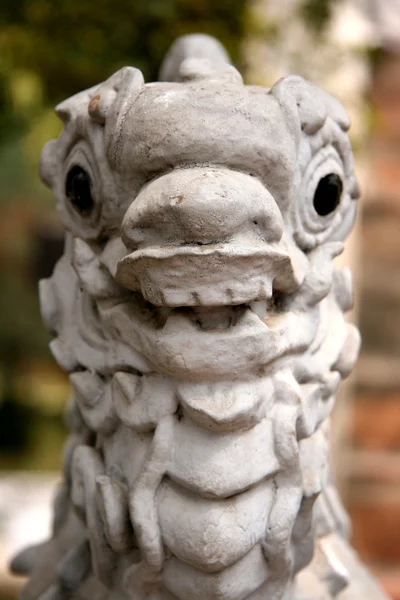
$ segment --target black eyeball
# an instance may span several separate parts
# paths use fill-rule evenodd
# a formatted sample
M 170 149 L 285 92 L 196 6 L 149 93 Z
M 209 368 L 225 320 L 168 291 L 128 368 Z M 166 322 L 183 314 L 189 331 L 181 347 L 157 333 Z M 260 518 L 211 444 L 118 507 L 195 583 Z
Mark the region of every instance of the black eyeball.
M 325 216 L 331 213 L 336 209 L 340 202 L 343 189 L 343 184 L 341 179 L 336 173 L 330 173 L 321 179 L 319 182 L 316 190 L 314 196 L 313 204 L 316 211 L 320 216 Z
M 95 206 L 91 191 L 91 179 L 88 173 L 82 168 L 78 166 L 73 166 L 70 170 L 67 175 L 65 189 L 67 198 L 78 212 L 83 216 L 89 216 L 93 210 Z

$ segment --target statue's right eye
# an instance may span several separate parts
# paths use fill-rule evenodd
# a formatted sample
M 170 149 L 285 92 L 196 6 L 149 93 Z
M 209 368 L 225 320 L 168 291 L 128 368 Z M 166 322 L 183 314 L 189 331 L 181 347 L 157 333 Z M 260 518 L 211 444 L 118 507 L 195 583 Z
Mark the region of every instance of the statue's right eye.
M 92 212 L 95 206 L 95 203 L 92 196 L 92 183 L 89 174 L 82 168 L 78 166 L 73 166 L 69 171 L 66 179 L 65 190 L 67 198 L 77 212 L 83 216 L 89 216 Z
M 321 216 L 326 216 L 332 213 L 338 206 L 341 199 L 343 188 L 343 184 L 341 178 L 335 173 L 331 173 L 320 179 L 314 195 L 313 204 L 315 211 Z

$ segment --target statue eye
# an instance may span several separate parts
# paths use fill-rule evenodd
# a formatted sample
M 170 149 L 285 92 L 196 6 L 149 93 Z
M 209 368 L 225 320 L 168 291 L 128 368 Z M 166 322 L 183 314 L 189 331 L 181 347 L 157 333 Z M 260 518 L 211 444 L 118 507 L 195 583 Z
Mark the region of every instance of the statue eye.
M 341 179 L 336 173 L 331 173 L 320 179 L 314 195 L 313 204 L 316 211 L 320 216 L 326 216 L 333 212 L 336 209 L 340 202 L 343 188 L 343 184 Z
M 75 209 L 83 216 L 89 216 L 93 210 L 95 206 L 91 190 L 91 179 L 88 173 L 82 168 L 78 166 L 73 166 L 69 171 L 67 175 L 65 189 L 67 197 Z

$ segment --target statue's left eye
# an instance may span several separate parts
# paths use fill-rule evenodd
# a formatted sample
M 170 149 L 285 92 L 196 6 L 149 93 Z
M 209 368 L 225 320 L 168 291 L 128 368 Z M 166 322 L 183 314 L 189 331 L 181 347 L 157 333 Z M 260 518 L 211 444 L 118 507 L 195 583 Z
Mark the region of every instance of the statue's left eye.
M 69 171 L 67 175 L 65 187 L 66 195 L 68 199 L 76 210 L 83 216 L 89 216 L 92 212 L 95 206 L 91 189 L 92 185 L 90 176 L 84 169 L 78 166 L 74 166 Z
M 341 179 L 336 173 L 331 173 L 320 179 L 314 195 L 313 204 L 316 211 L 320 216 L 326 216 L 331 213 L 336 209 L 340 202 L 343 189 L 343 184 Z

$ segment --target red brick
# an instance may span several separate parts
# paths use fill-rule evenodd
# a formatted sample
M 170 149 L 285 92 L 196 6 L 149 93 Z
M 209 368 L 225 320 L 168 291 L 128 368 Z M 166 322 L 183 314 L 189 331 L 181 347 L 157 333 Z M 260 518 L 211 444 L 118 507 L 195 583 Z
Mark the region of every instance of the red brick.
M 400 600 L 400 567 L 393 569 L 381 568 L 377 568 L 373 569 L 375 575 L 384 589 L 392 600 Z
M 359 447 L 378 450 L 393 449 L 400 449 L 400 391 L 399 393 L 357 396 L 354 411 L 353 438 L 354 444 Z
M 370 166 L 369 179 L 375 195 L 389 196 L 400 201 L 400 153 L 398 149 L 394 150 L 387 144 L 379 144 L 380 148 L 374 149 L 372 148 L 369 162 Z M 400 140 L 400 99 L 399 101 L 399 114 L 397 126 L 398 130 L 398 136 Z M 390 124 L 390 128 L 393 132 L 393 124 Z
M 400 502 L 388 502 L 384 501 L 380 502 L 378 500 L 374 503 L 369 504 L 353 503 L 349 508 L 349 513 L 352 520 L 352 542 L 359 553 L 366 562 L 385 563 L 389 565 L 400 565 L 400 546 L 399 542 L 400 528 Z

